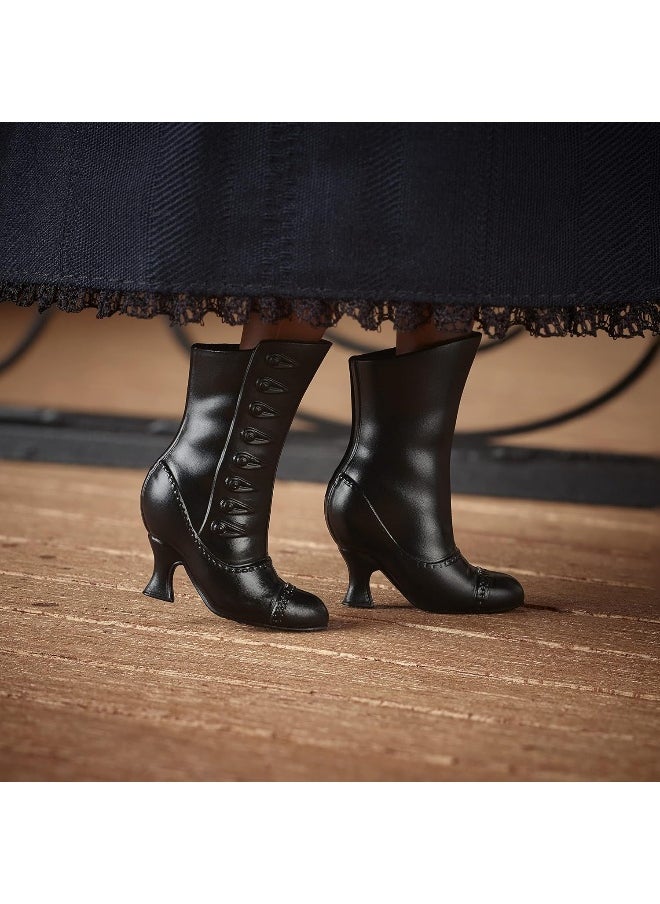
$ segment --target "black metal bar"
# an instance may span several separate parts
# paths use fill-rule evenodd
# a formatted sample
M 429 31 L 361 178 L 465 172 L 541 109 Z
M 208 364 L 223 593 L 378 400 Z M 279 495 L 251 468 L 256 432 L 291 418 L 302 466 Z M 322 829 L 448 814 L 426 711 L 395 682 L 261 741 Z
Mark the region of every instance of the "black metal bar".
M 37 311 L 25 334 L 16 344 L 4 358 L 0 359 L 0 373 L 6 370 L 16 362 L 27 351 L 42 332 L 52 313 L 50 308 L 41 313 Z
M 583 403 L 548 417 L 499 428 L 469 431 L 463 435 L 483 441 L 504 437 L 529 433 L 561 424 L 577 418 L 597 409 L 622 393 L 638 379 L 652 364 L 660 345 L 660 337 L 656 337 L 635 365 L 610 387 Z M 369 348 L 344 337 L 334 335 L 332 340 L 348 349 L 360 353 L 369 352 Z M 525 328 L 519 327 L 509 332 L 503 340 L 491 342 L 481 347 L 480 351 L 486 351 L 497 347 L 523 333 Z M 174 326 L 175 339 L 187 353 L 191 347 L 181 327 Z
M 660 460 L 644 456 L 601 455 L 596 453 L 497 446 L 489 442 L 494 438 L 519 434 L 560 424 L 598 408 L 628 389 L 651 365 L 657 354 L 660 339 L 656 339 L 632 368 L 607 389 L 586 402 L 552 416 L 508 427 L 457 433 L 452 462 L 454 485 L 456 492 L 617 505 L 652 506 L 660 504 Z M 130 467 L 146 467 L 161 453 L 175 432 L 179 422 L 171 419 L 91 414 L 50 409 L 0 407 L 0 459 L 55 461 Z M 286 447 L 279 474 L 283 479 L 327 481 L 346 447 L 349 426 L 301 411 L 298 417 L 313 427 L 311 431 L 293 431 Z M 30 347 L 44 327 L 49 314 L 38 314 L 27 333 L 0 365 L 0 370 L 11 365 Z M 176 339 L 187 352 L 190 346 L 181 328 L 174 328 Z
M 649 456 L 620 455 L 500 446 L 483 443 L 480 439 L 458 434 L 452 455 L 452 476 L 455 493 L 600 504 L 651 507 L 660 505 L 660 460 Z M 178 427 L 177 420 L 137 418 L 32 409 L 0 409 L 0 458 L 27 461 L 50 461 L 107 466 L 146 468 L 164 451 Z M 278 472 L 281 479 L 325 482 L 330 478 L 347 445 L 349 427 L 317 416 L 302 414 L 313 430 L 291 431 Z
M 604 391 L 583 403 L 548 417 L 519 424 L 485 430 L 467 431 L 462 435 L 476 439 L 489 440 L 500 437 L 518 435 L 544 429 L 561 424 L 586 414 L 602 406 L 619 395 L 632 385 L 651 366 L 660 346 L 660 337 L 657 337 L 635 365 L 618 380 Z

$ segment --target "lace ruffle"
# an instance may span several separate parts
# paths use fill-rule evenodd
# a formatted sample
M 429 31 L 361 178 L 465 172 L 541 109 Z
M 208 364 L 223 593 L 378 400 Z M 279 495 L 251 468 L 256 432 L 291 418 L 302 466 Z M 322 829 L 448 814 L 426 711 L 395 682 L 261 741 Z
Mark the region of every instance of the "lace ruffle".
M 502 339 L 510 327 L 522 326 L 533 336 L 592 336 L 602 331 L 614 339 L 660 333 L 660 306 L 659 302 L 556 305 L 548 306 L 517 303 L 461 303 L 423 304 L 399 301 L 331 301 L 319 299 L 287 299 L 279 297 L 255 297 L 203 295 L 192 293 L 168 293 L 102 290 L 58 285 L 1 284 L 0 300 L 13 302 L 21 306 L 37 305 L 41 312 L 52 306 L 69 313 L 96 307 L 99 319 L 121 313 L 145 319 L 164 314 L 174 324 L 201 323 L 207 314 L 214 314 L 230 325 L 243 325 L 253 311 L 270 324 L 293 315 L 317 327 L 333 327 L 344 316 L 353 317 L 365 330 L 378 330 L 383 322 L 391 321 L 397 330 L 411 330 L 432 321 L 439 329 L 464 329 L 472 322 L 488 336 Z

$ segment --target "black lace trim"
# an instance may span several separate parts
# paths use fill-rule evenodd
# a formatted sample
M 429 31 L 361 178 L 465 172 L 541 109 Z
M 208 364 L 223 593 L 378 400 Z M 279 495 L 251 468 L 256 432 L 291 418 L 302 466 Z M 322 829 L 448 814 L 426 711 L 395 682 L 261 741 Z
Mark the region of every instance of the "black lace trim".
M 657 335 L 660 331 L 660 303 L 654 302 L 528 306 L 514 302 L 510 304 L 463 303 L 423 304 L 399 301 L 333 301 L 317 299 L 287 299 L 279 297 L 256 297 L 200 295 L 193 293 L 168 293 L 100 290 L 58 285 L 13 284 L 0 284 L 0 301 L 10 301 L 22 306 L 37 305 L 41 312 L 52 306 L 68 312 L 77 312 L 87 308 L 96 308 L 99 319 L 121 313 L 140 318 L 150 318 L 161 314 L 167 316 L 172 324 L 201 323 L 207 314 L 214 314 L 230 325 L 243 325 L 253 311 L 270 324 L 293 315 L 317 327 L 333 327 L 344 316 L 353 317 L 365 330 L 378 330 L 383 322 L 392 321 L 396 330 L 411 330 L 429 322 L 444 330 L 463 330 L 472 322 L 491 338 L 502 338 L 510 327 L 519 325 L 535 336 L 592 336 L 601 330 L 613 338 L 635 337 L 650 333 Z

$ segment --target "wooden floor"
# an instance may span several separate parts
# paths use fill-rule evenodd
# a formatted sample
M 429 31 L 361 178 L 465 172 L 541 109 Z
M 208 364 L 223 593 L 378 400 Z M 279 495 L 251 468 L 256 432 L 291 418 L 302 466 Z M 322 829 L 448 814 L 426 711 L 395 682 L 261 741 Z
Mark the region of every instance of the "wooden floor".
M 657 513 L 459 496 L 454 503 L 457 537 L 463 552 L 485 566 L 511 571 L 525 584 L 528 602 L 522 610 L 497 616 L 438 617 L 411 609 L 380 575 L 373 576 L 378 609 L 362 612 L 340 607 L 346 573 L 323 524 L 321 485 L 277 484 L 270 550 L 283 576 L 325 597 L 332 616 L 328 632 L 298 635 L 254 630 L 216 618 L 204 608 L 179 568 L 174 606 L 141 595 L 151 567 L 137 503 L 141 472 L 5 462 L 0 464 L 0 618 L 0 779 L 15 780 L 653 780 L 660 778 L 660 705 Z

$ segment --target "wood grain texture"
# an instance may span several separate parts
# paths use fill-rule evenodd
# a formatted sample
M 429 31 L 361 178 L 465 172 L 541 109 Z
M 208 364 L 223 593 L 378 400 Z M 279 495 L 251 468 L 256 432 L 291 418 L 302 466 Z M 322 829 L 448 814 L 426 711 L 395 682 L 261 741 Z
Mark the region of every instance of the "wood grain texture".
M 270 551 L 282 575 L 327 599 L 332 627 L 325 633 L 296 635 L 251 629 L 214 617 L 200 602 L 180 568 L 176 573 L 174 606 L 143 597 L 151 558 L 137 507 L 142 473 L 57 465 L 0 463 L 0 662 L 0 779 L 13 780 L 653 780 L 660 778 L 660 609 L 658 605 L 658 518 L 656 512 L 464 497 L 454 499 L 457 538 L 464 553 L 490 567 L 508 569 L 525 583 L 528 604 L 520 611 L 492 616 L 436 616 L 411 609 L 381 575 L 374 575 L 375 610 L 360 611 L 341 608 L 346 571 L 324 527 L 321 486 L 286 482 L 276 485 Z

